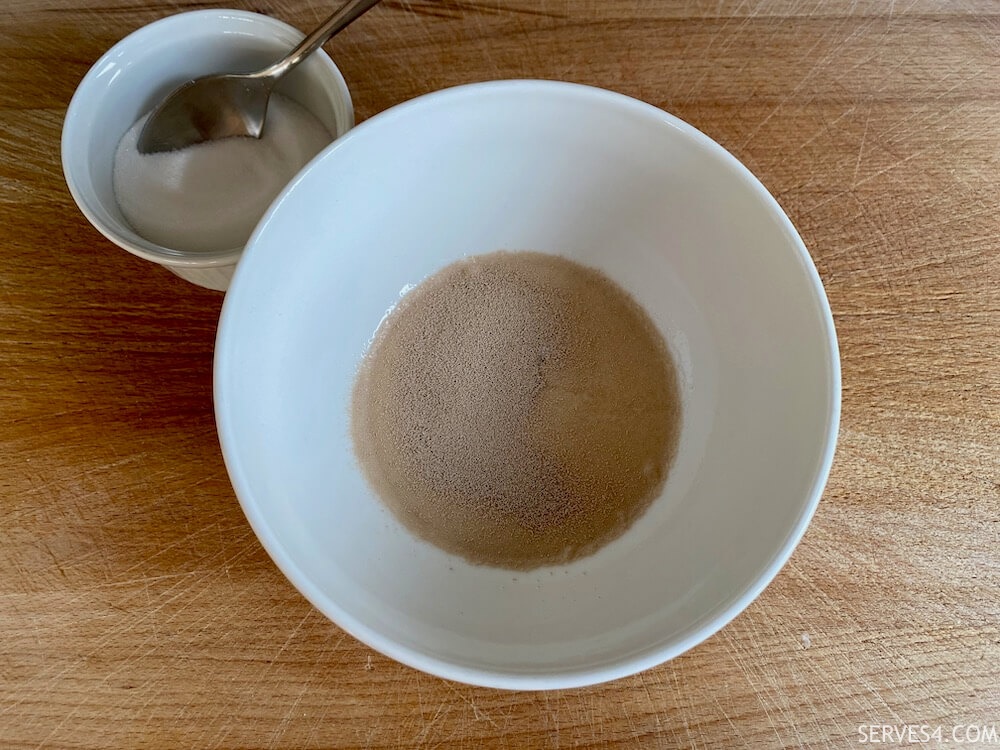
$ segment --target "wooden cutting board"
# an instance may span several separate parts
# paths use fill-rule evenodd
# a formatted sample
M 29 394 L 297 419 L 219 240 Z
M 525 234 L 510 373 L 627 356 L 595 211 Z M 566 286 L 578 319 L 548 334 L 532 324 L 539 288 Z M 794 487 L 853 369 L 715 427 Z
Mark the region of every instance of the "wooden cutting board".
M 0 487 L 0 747 L 145 748 L 852 747 L 908 724 L 942 727 L 943 740 L 1000 725 L 1000 155 L 1000 19 L 995 1 L 808 1 L 388 0 L 327 46 L 349 81 L 359 121 L 418 94 L 463 82 L 512 77 L 556 78 L 612 88 L 659 105 L 705 131 L 748 165 L 773 192 L 799 229 L 824 280 L 837 323 L 843 362 L 844 398 L 840 444 L 827 491 L 809 531 L 789 563 L 758 601 L 720 633 L 667 665 L 604 686 L 560 692 L 520 693 L 473 688 L 421 674 L 377 654 L 333 626 L 296 592 L 262 551 L 235 501 L 217 446 L 211 399 L 212 350 L 221 299 L 115 248 L 86 223 L 65 189 L 59 162 L 60 123 L 74 88 L 89 66 L 113 43 L 136 27 L 201 2 L 7 0 L 0 14 Z M 228 5 L 266 12 L 307 30 L 330 9 L 315 0 L 231 0 Z

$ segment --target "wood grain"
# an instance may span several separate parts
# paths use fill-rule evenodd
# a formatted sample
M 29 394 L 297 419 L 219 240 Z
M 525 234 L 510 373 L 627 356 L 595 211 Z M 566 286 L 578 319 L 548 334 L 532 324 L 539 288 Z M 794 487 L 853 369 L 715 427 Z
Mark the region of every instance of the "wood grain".
M 518 693 L 473 688 L 432 678 L 390 661 L 337 630 L 294 591 L 262 551 L 234 499 L 218 450 L 210 396 L 213 337 L 221 300 L 115 248 L 88 225 L 67 194 L 59 164 L 59 131 L 67 103 L 88 66 L 125 33 L 167 14 L 208 4 L 138 0 L 8 0 L 0 14 L 0 248 L 0 746 L 95 748 L 852 747 L 861 724 L 1000 725 L 1000 157 L 1000 10 L 993 0 L 811 1 L 388 0 L 327 46 L 351 85 L 359 120 L 413 96 L 445 86 L 499 77 L 560 78 L 608 87 L 648 100 L 688 120 L 734 152 L 773 191 L 800 230 L 826 284 L 840 335 L 844 382 L 843 423 L 833 474 L 814 522 L 788 565 L 755 604 L 711 640 L 660 668 L 603 686 L 562 692 Z M 328 4 L 309 0 L 236 0 L 229 4 L 273 14 L 305 30 L 326 14 Z

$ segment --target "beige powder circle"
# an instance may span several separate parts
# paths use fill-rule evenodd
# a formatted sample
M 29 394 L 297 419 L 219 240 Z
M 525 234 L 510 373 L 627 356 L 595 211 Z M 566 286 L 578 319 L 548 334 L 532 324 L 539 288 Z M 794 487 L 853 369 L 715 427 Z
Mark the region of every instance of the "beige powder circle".
M 662 336 L 643 309 L 606 275 L 558 256 L 529 252 L 497 252 L 468 258 L 449 265 L 410 291 L 381 325 L 359 369 L 352 396 L 352 435 L 355 451 L 366 478 L 394 515 L 416 535 L 471 562 L 517 569 L 567 562 L 588 554 L 621 535 L 661 492 L 675 451 L 680 423 L 680 397 L 675 369 Z

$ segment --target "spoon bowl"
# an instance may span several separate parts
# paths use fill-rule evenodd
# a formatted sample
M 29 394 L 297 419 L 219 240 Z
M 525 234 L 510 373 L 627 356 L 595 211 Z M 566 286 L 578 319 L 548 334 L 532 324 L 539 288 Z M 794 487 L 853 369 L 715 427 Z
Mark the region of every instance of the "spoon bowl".
M 172 91 L 153 109 L 139 136 L 137 147 L 140 153 L 147 154 L 176 150 L 202 142 L 232 137 L 246 137 L 259 138 L 263 130 L 269 99 L 275 84 L 333 36 L 377 4 L 381 0 L 348 0 L 288 54 L 268 67 L 252 73 L 211 75 L 187 81 Z
M 145 127 L 138 148 L 143 153 L 153 153 L 211 140 L 241 136 L 259 138 L 262 131 L 273 83 L 270 79 L 238 75 L 220 75 L 189 81 L 171 93 L 150 118 L 155 127 Z

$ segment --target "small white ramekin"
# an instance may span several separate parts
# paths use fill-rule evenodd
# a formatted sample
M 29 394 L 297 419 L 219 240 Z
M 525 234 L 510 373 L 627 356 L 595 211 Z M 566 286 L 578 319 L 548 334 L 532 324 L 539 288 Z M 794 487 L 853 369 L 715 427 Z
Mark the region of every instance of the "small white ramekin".
M 86 218 L 109 240 L 133 254 L 159 264 L 192 283 L 215 290 L 226 290 L 244 247 L 208 252 L 188 252 L 156 244 L 138 235 L 123 217 L 115 197 L 112 182 L 114 154 L 122 134 L 174 87 L 188 79 L 217 72 L 236 72 L 257 69 L 287 53 L 304 36 L 299 30 L 268 16 L 237 10 L 201 10 L 173 15 L 145 26 L 120 41 L 95 63 L 77 87 L 64 120 L 61 146 L 63 170 L 71 193 Z M 320 49 L 281 82 L 279 90 L 300 103 L 317 116 L 335 138 L 353 127 L 353 110 L 349 92 L 341 73 L 330 58 Z

